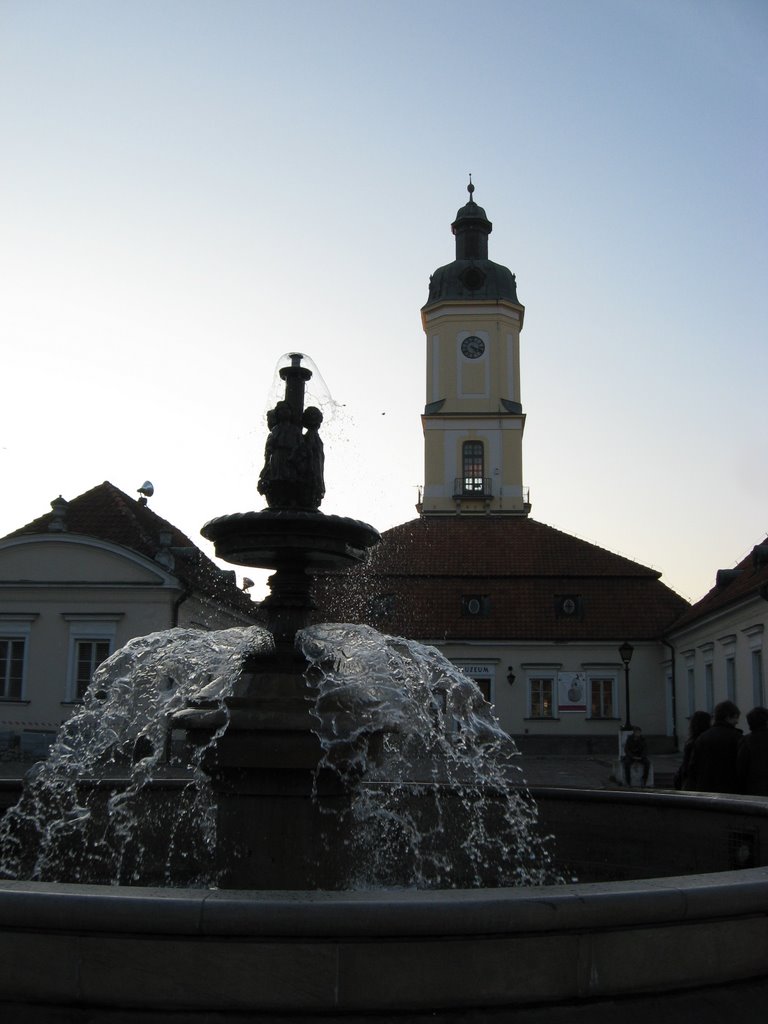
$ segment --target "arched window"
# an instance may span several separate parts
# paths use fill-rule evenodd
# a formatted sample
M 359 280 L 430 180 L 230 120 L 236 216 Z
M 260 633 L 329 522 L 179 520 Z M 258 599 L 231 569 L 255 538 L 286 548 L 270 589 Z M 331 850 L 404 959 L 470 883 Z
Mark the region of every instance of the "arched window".
M 481 441 L 468 441 L 463 443 L 462 450 L 462 492 L 466 494 L 482 494 L 484 490 L 484 447 Z

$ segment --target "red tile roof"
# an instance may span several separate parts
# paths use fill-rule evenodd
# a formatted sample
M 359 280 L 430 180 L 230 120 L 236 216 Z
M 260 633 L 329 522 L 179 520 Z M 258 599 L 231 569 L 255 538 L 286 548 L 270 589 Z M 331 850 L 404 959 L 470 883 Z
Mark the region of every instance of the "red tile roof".
M 65 533 L 93 537 L 132 550 L 152 560 L 166 545 L 161 544 L 160 533 L 170 534 L 170 547 L 177 550 L 171 552 L 175 564 L 170 572 L 193 591 L 250 615 L 254 613 L 254 604 L 236 585 L 233 573 L 220 569 L 179 529 L 159 516 L 145 504 L 127 495 L 108 481 L 104 482 L 66 503 L 64 515 Z M 56 516 L 52 510 L 8 535 L 5 539 L 32 534 L 48 534 Z
M 366 565 L 343 573 L 327 574 L 317 579 L 318 618 L 368 622 L 387 631 L 421 639 L 591 640 L 656 639 L 687 609 L 687 602 L 660 581 L 660 572 L 526 517 L 460 516 L 433 517 L 416 519 L 386 532 Z M 466 597 L 484 597 L 487 614 L 469 616 L 466 610 Z M 577 598 L 577 614 L 563 615 L 559 604 L 565 595 Z
M 710 614 L 724 609 L 739 602 L 758 596 L 768 599 L 768 537 L 766 537 L 731 570 L 724 570 L 721 583 L 716 585 L 702 598 L 681 615 L 674 625 L 674 629 L 692 624 Z

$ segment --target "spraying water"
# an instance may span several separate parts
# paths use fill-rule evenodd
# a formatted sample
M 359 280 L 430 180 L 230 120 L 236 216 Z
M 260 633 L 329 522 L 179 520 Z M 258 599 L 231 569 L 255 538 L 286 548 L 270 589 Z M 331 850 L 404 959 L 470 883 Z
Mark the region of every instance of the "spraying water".
M 200 767 L 206 748 L 189 749 L 187 762 L 174 764 L 169 755 L 169 719 L 193 698 L 203 697 L 222 705 L 236 683 L 247 655 L 272 648 L 271 636 L 257 627 L 208 632 L 178 628 L 133 639 L 98 667 L 79 710 L 62 727 L 46 761 L 38 763 L 27 777 L 22 797 L 0 823 L 0 877 L 37 880 L 134 884 L 139 880 L 173 885 L 175 874 L 201 885 L 215 882 L 212 856 L 216 841 L 215 812 L 208 780 Z M 159 781 L 172 792 L 170 802 L 152 789 Z
M 423 888 L 551 883 L 557 881 L 546 838 L 537 831 L 537 809 L 526 788 L 510 785 L 510 776 L 519 777 L 514 744 L 499 725 L 476 685 L 431 647 L 383 635 L 365 626 L 323 625 L 300 630 L 295 640 L 308 665 L 306 679 L 322 753 L 318 771 L 332 769 L 352 795 L 347 842 L 353 866 L 347 887 L 368 888 L 403 884 Z M 229 726 L 228 704 L 248 660 L 273 651 L 271 634 L 257 627 L 212 632 L 178 629 L 135 639 L 98 667 L 80 710 L 63 726 L 47 760 L 34 766 L 21 799 L 0 824 L 0 877 L 50 881 L 210 886 L 217 884 L 215 795 L 204 767 L 205 754 Z M 207 742 L 171 754 L 172 717 L 193 702 L 219 711 Z
M 334 624 L 310 627 L 299 632 L 296 642 L 311 666 L 308 676 L 316 688 L 315 713 L 326 766 L 336 770 L 353 792 L 351 839 L 357 873 L 351 884 L 360 888 L 393 884 L 396 879 L 412 887 L 431 888 L 550 884 L 563 881 L 552 865 L 551 837 L 539 834 L 537 807 L 522 781 L 515 744 L 502 728 L 476 685 L 434 648 L 409 640 L 384 636 L 368 626 Z

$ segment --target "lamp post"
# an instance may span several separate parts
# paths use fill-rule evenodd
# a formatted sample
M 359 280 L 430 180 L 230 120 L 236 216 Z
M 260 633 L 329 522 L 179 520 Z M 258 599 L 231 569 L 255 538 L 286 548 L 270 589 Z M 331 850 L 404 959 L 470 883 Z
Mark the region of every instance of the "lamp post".
M 629 673 L 629 665 L 633 654 L 634 648 L 630 643 L 625 641 L 619 648 L 619 653 L 624 665 L 625 675 L 625 722 L 621 729 L 624 731 L 630 731 L 634 727 L 631 725 L 630 710 Z

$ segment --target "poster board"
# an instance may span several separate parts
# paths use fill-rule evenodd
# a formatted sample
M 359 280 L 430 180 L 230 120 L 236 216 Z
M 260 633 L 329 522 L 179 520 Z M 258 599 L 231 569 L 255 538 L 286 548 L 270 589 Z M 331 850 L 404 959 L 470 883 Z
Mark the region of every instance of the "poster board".
M 558 672 L 557 680 L 558 690 L 558 709 L 560 713 L 585 713 L 587 709 L 587 696 L 586 675 L 582 672 Z

